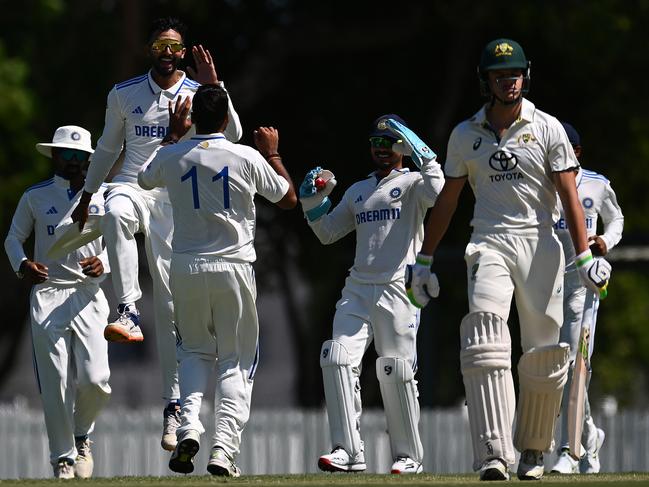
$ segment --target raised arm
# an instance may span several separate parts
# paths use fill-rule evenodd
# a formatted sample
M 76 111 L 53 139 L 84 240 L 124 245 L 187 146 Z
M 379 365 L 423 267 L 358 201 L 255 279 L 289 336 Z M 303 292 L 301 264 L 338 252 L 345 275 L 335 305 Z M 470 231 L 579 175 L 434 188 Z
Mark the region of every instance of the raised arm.
M 273 127 L 260 127 L 253 133 L 255 144 L 258 150 L 277 174 L 287 181 L 288 185 L 288 189 L 282 199 L 275 203 L 282 209 L 294 209 L 297 203 L 297 197 L 293 182 L 288 172 L 282 163 L 282 159 L 278 151 L 279 135 L 278 130 Z

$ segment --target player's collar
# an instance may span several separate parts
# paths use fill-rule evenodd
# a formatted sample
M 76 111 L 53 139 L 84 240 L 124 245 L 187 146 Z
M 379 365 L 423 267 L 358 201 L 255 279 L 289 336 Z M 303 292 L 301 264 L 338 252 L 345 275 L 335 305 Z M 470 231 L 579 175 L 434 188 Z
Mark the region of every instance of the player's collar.
M 149 86 L 153 94 L 159 95 L 162 92 L 169 94 L 173 97 L 177 94 L 186 79 L 186 74 L 181 70 L 182 75 L 178 81 L 171 87 L 167 89 L 161 88 L 154 80 L 151 73 L 151 70 L 149 70 L 148 75 L 148 80 Z
M 521 112 L 518 120 L 523 120 L 528 122 L 532 122 L 534 118 L 535 109 L 535 105 L 530 101 L 523 97 L 522 100 Z M 487 103 L 481 107 L 481 108 L 470 120 L 474 123 L 478 125 L 483 127 L 488 126 L 488 122 L 486 117 L 486 113 Z
M 392 169 L 390 173 L 388 175 L 380 179 L 384 179 L 399 176 L 397 175 L 407 174 L 410 172 L 409 168 L 405 167 L 400 168 L 402 169 Z M 373 177 L 378 178 L 378 170 L 374 170 L 376 171 L 373 171 L 367 175 L 368 178 Z
M 215 132 L 217 133 L 205 134 L 197 134 L 191 137 L 191 140 L 206 140 L 221 139 L 225 139 L 225 138 L 224 134 L 220 132 Z
M 70 187 L 70 181 L 60 176 L 56 175 L 54 175 L 54 182 L 56 186 L 65 189 L 69 189 Z

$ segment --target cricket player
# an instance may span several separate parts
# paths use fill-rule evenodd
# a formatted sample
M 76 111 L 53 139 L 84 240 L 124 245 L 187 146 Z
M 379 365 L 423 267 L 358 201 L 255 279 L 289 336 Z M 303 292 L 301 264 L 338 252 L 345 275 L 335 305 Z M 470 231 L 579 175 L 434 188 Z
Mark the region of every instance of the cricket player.
M 229 122 L 227 92 L 217 85 L 204 85 L 194 94 L 191 118 L 196 127 L 196 135 L 190 139 L 162 147 L 140 171 L 138 178 L 140 186 L 147 190 L 159 187 L 167 187 L 175 221 L 170 278 L 179 343 L 178 348 L 182 417 L 181 426 L 177 429 L 178 443 L 168 465 L 172 471 L 186 473 L 193 471 L 193 458 L 199 448 L 200 435 L 204 432 L 199 416 L 203 394 L 209 380 L 215 380 L 218 402 L 215 407 L 216 430 L 207 470 L 213 475 L 238 477 L 240 472 L 234 461 L 240 447 L 241 435 L 249 417 L 253 380 L 259 357 L 258 320 L 256 309 L 256 287 L 252 263 L 256 258 L 254 247 L 255 219 L 254 195 L 259 194 L 285 210 L 295 207 L 297 199 L 292 183 L 278 153 L 278 132 L 272 128 L 259 128 L 255 133 L 255 141 L 260 152 L 247 146 L 232 144 L 223 134 Z M 169 142 L 176 142 L 184 133 L 189 105 L 186 99 L 171 115 Z
M 136 303 L 142 295 L 138 279 L 138 256 L 135 233 L 144 233 L 146 253 L 153 282 L 157 348 L 162 371 L 163 397 L 166 403 L 163 415 L 163 430 L 161 447 L 172 452 L 176 443 L 175 431 L 180 421 L 179 391 L 177 381 L 176 337 L 173 320 L 173 307 L 169 284 L 169 268 L 173 227 L 171 209 L 166 190 L 143 191 L 137 185 L 138 171 L 167 133 L 169 122 L 168 105 L 180 98 L 192 97 L 200 83 L 190 80 L 178 67 L 187 52 L 184 43 L 186 27 L 178 19 L 162 18 L 153 22 L 148 39 L 148 51 L 152 67 L 146 74 L 115 85 L 108 96 L 104 130 L 92 159 L 81 199 L 73 214 L 73 220 L 84 224 L 91 195 L 97 191 L 124 148 L 124 158 L 122 166 L 110 185 L 106 200 L 106 215 L 101 218 L 101 227 L 106 243 L 113 276 L 112 281 L 118 302 L 118 319 L 107 326 L 104 333 L 107 340 L 119 342 L 136 342 L 144 339 L 139 326 L 140 318 Z M 210 54 L 200 46 L 194 46 L 193 52 L 197 69 L 194 77 L 200 82 L 218 82 Z M 228 98 L 228 124 L 224 131 L 224 137 L 236 142 L 242 134 L 238 116 Z
M 316 183 L 322 170 L 317 168 L 309 172 L 300 188 L 300 198 L 308 224 L 322 244 L 332 244 L 351 232 L 356 231 L 356 246 L 355 259 L 336 307 L 333 323 L 332 339 L 324 342 L 320 357 L 332 444 L 331 453 L 320 456 L 317 466 L 324 471 L 358 472 L 366 469 L 364 446 L 360 433 L 361 400 L 359 379 L 363 355 L 373 340 L 378 356 L 376 370 L 385 409 L 393 461 L 392 474 L 422 472 L 423 449 L 418 428 L 419 412 L 417 383 L 414 377 L 417 369 L 416 336 L 419 324 L 419 310 L 410 303 L 404 289 L 404 272 L 406 263 L 413 260 L 423 238 L 423 222 L 426 212 L 434 203 L 444 183 L 444 177 L 435 155 L 407 126 L 399 116 L 390 114 L 375 119 L 369 136 L 370 153 L 375 169 L 364 179 L 350 186 L 344 194 L 340 203 L 330 212 L 331 202 L 327 196 L 333 188 L 331 180 L 319 192 Z M 411 172 L 402 165 L 404 153 L 420 163 L 421 171 Z M 415 151 L 416 146 L 424 151 Z
M 551 471 L 564 474 L 583 473 L 598 473 L 600 469 L 599 453 L 605 437 L 604 431 L 596 426 L 590 413 L 590 405 L 586 396 L 582 437 L 585 452 L 578 462 L 569 454 L 568 417 L 568 398 L 578 345 L 586 295 L 589 291 L 579 279 L 575 261 L 575 251 L 566 228 L 565 219 L 563 215 L 555 224 L 554 228 L 562 244 L 566 259 L 566 270 L 564 278 L 564 319 L 560 335 L 560 341 L 570 344 L 571 356 L 571 365 L 561 407 L 558 459 Z M 595 172 L 580 168 L 576 175 L 576 181 L 579 199 L 583 208 L 588 238 L 592 253 L 596 256 L 604 256 L 621 240 L 624 223 L 624 217 L 611 184 L 605 177 Z M 573 126 L 566 123 L 562 123 L 577 158 L 581 162 L 582 148 L 579 134 Z M 594 312 L 590 336 L 590 344 L 589 357 L 592 353 L 594 343 L 596 311 Z M 597 235 L 598 216 L 601 216 L 604 233 Z M 597 298 L 594 304 L 596 310 L 599 303 Z
M 584 285 L 595 292 L 607 282 L 611 266 L 604 260 L 594 261 L 588 244 L 583 212 L 577 193 L 574 170 L 579 166 L 565 132 L 557 119 L 539 110 L 523 96 L 529 90 L 530 68 L 521 46 L 513 40 L 498 39 L 488 43 L 482 53 L 478 69 L 482 93 L 488 101 L 474 116 L 455 127 L 449 139 L 445 169 L 446 183 L 427 221 L 424 242 L 412 270 L 411 295 L 415 304 L 424 306 L 430 297 L 425 287 L 430 281 L 433 255 L 451 220 L 464 185 L 468 181 L 475 195 L 472 236 L 465 252 L 467 271 L 469 311 L 460 324 L 461 352 L 460 357 L 474 452 L 474 470 L 480 470 L 480 480 L 509 480 L 509 465 L 515 462 L 514 446 L 522 453 L 516 473 L 521 480 L 541 479 L 543 473 L 543 453 L 552 450 L 554 428 L 569 367 L 570 346 L 559 342 L 560 327 L 563 321 L 563 291 L 564 255 L 552 224 L 558 220 L 557 191 L 565 210 L 565 217 L 577 256 L 577 270 Z M 520 388 L 517 409 L 511 370 L 511 341 L 507 324 L 512 296 L 517 300 L 523 354 L 518 365 Z
M 36 144 L 37 150 L 53 160 L 54 177 L 28 188 L 18 203 L 5 244 L 6 253 L 17 276 L 32 284 L 30 316 L 35 371 L 42 400 L 54 477 L 66 479 L 77 477 L 86 478 L 92 476 L 93 464 L 89 438 L 96 418 L 110 396 L 107 343 L 101 335 L 109 313 L 108 303 L 99 285 L 109 270 L 100 238 L 59 259 L 51 259 L 45 256 L 55 240 L 55 229 L 62 217 L 78 202 L 89 157 L 93 151 L 90 132 L 78 126 L 62 126 L 55 131 L 52 142 Z M 23 245 L 33 231 L 36 237 L 33 261 L 27 257 Z M 91 211 L 97 212 L 104 199 L 96 196 L 90 203 Z

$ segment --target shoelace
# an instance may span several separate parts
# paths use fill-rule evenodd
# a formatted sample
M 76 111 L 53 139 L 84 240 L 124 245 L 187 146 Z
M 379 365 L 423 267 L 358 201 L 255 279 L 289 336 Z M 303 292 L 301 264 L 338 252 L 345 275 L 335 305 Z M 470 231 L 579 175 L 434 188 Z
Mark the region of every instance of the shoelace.
M 132 317 L 133 317 L 137 316 L 135 315 L 129 311 L 124 311 L 126 312 L 121 313 L 118 318 L 118 321 L 123 324 L 129 326 L 129 328 L 133 328 L 137 326 Z
M 88 456 L 89 452 L 91 451 L 90 446 L 92 442 L 89 440 L 85 440 L 76 444 L 77 451 L 79 456 Z

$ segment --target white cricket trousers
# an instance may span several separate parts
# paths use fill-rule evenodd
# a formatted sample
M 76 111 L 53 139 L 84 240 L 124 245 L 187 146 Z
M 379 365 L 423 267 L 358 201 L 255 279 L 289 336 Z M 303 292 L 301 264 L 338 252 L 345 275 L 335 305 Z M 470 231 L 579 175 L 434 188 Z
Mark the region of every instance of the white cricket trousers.
M 564 301 L 564 319 L 560 334 L 560 341 L 570 344 L 571 359 L 571 369 L 564 389 L 560 417 L 560 433 L 559 450 L 569 447 L 568 420 L 567 416 L 569 395 L 574 371 L 574 363 L 576 356 L 584 311 L 584 307 L 587 293 L 592 291 L 588 290 L 582 283 L 577 270 L 573 269 L 565 274 L 564 279 L 565 296 Z M 587 394 L 585 398 L 584 420 L 582 434 L 582 443 L 589 451 L 593 451 L 597 436 L 597 429 L 591 414 L 591 410 Z M 590 332 L 589 357 L 592 356 L 595 338 L 597 311 L 599 300 L 594 303 L 595 309 L 593 315 L 593 321 Z M 588 386 L 590 379 L 590 370 L 587 385 Z
M 161 197 L 160 191 L 146 191 L 131 184 L 111 184 L 105 203 L 106 214 L 100 220 L 111 268 L 113 288 L 119 303 L 136 303 L 142 296 L 138 278 L 138 254 L 135 233 L 142 232 L 145 238 L 145 247 L 149 270 L 153 283 L 154 320 L 156 327 L 156 341 L 159 359 L 162 371 L 163 399 L 170 400 L 179 398 L 176 350 L 176 338 L 173 317 L 173 306 L 169 284 L 169 270 L 171 254 L 171 242 L 173 234 L 173 218 L 171 205 L 166 197 Z
M 66 288 L 50 286 L 46 283 L 34 286 L 31 295 L 31 326 L 35 371 L 43 403 L 45 421 L 49 442 L 51 463 L 56 464 L 59 458 L 76 459 L 75 436 L 83 436 L 92 432 L 95 419 L 110 397 L 111 389 L 108 383 L 110 373 L 108 361 L 107 343 L 103 336 L 103 332 L 109 312 L 109 307 L 102 290 L 97 285 L 84 285 Z
M 383 284 L 370 284 L 358 282 L 349 275 L 346 279 L 341 298 L 337 303 L 333 323 L 332 338 L 342 344 L 348 352 L 354 378 L 354 409 L 351 424 L 360 424 L 362 405 L 359 381 L 363 356 L 372 342 L 379 357 L 390 357 L 404 359 L 416 372 L 417 366 L 416 336 L 419 325 L 420 313 L 408 300 L 403 279 Z M 332 429 L 332 445 L 341 444 L 342 440 L 335 437 Z M 339 407 L 328 404 L 328 409 L 336 415 Z
M 185 430 L 197 430 L 202 434 L 205 430 L 199 419 L 199 414 L 203 395 L 209 380 L 216 380 L 215 421 L 216 427 L 213 445 L 221 446 L 233 459 L 239 452 L 242 432 L 249 418 L 253 380 L 258 360 L 258 320 L 256 306 L 256 287 L 253 268 L 249 263 L 231 263 L 218 258 L 202 257 L 184 254 L 173 254 L 171 266 L 171 285 L 179 340 L 178 349 L 182 423 L 177 432 L 179 437 Z
M 563 319 L 563 289 L 564 257 L 561 245 L 551 228 L 542 228 L 532 234 L 522 235 L 509 233 L 473 234 L 465 252 L 467 271 L 469 313 L 480 312 L 490 312 L 500 316 L 504 321 L 508 320 L 512 298 L 515 297 L 519 317 L 522 349 L 524 353 L 534 347 L 558 344 L 559 340 L 559 332 Z

